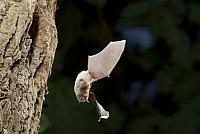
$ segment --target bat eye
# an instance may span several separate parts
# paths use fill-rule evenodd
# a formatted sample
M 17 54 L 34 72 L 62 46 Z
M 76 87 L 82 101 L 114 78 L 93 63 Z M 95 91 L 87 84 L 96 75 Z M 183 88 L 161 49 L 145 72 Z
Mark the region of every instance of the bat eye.
M 82 79 L 78 80 L 81 81 L 85 81 Z

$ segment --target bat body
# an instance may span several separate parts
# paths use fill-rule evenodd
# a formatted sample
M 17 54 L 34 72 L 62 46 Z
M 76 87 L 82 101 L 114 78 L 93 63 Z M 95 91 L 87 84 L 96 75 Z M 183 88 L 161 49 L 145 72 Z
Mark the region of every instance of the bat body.
M 81 71 L 78 75 L 76 79 L 74 87 L 74 91 L 79 102 L 83 102 L 87 101 L 88 103 L 89 93 L 91 85 L 92 76 L 90 75 L 88 71 Z
M 100 116 L 100 120 L 101 118 L 105 118 L 105 119 L 109 117 L 109 113 L 103 109 L 103 108 L 96 100 L 94 93 L 90 92 L 91 84 L 92 82 L 96 81 L 105 77 L 108 77 L 120 58 L 125 46 L 125 40 L 120 41 L 112 42 L 111 42 L 100 52 L 94 55 L 88 57 L 88 70 L 86 71 L 81 71 L 78 75 L 75 81 L 74 90 L 75 93 L 78 101 L 80 102 L 91 102 L 95 105 Z

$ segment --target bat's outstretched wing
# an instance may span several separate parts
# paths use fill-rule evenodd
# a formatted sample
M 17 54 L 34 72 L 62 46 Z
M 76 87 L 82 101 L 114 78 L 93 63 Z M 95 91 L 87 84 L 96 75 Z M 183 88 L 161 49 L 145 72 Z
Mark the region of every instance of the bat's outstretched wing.
M 100 52 L 94 55 L 90 56 L 89 55 L 88 62 L 88 70 L 90 74 L 91 75 L 93 80 L 91 81 L 95 81 L 102 78 L 107 77 L 108 77 L 111 72 L 117 63 L 120 58 L 125 46 L 125 40 L 123 40 L 121 41 L 111 42 Z

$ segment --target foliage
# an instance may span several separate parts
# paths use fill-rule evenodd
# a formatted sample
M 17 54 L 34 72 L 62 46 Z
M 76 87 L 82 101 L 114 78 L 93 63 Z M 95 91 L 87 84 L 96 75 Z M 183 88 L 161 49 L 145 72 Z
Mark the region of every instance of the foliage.
M 41 129 L 46 128 L 40 133 L 47 134 L 55 133 L 58 134 L 68 133 L 72 134 L 87 133 L 110 133 L 114 134 L 121 133 L 129 134 L 133 133 L 140 134 L 173 134 L 177 133 L 188 134 L 198 134 L 200 129 L 199 123 L 200 111 L 199 105 L 200 101 L 200 86 L 199 82 L 200 78 L 200 13 L 200 4 L 194 1 L 185 1 L 179 0 L 175 1 L 159 0 L 141 0 L 134 1 L 126 0 L 122 1 L 106 0 L 99 0 L 95 1 L 89 0 L 68 1 L 60 0 L 58 2 L 59 9 L 57 12 L 57 23 L 59 34 L 59 41 L 53 73 L 49 85 L 49 94 L 44 106 L 44 122 L 41 122 Z M 107 43 L 111 40 L 119 40 L 125 38 L 122 33 L 127 29 L 137 28 L 138 27 L 148 27 L 154 39 L 154 45 L 146 49 L 138 49 L 141 47 L 140 42 L 134 43 L 128 43 L 122 58 L 113 72 L 110 78 L 94 83 L 92 90 L 97 94 L 97 98 L 110 112 L 110 119 L 98 123 L 95 108 L 90 104 L 78 104 L 73 91 L 73 83 L 76 76 L 79 71 L 86 69 L 87 65 L 87 56 L 95 53 Z M 142 84 L 139 90 L 138 95 L 134 95 L 136 101 L 127 102 L 126 94 L 130 92 L 131 87 L 137 80 Z M 152 81 L 156 81 L 159 90 L 151 90 L 156 87 L 147 88 L 149 84 Z M 157 96 L 150 101 L 146 95 L 147 93 Z M 133 92 L 135 89 L 138 86 L 133 86 Z M 134 34 L 128 33 L 130 37 Z

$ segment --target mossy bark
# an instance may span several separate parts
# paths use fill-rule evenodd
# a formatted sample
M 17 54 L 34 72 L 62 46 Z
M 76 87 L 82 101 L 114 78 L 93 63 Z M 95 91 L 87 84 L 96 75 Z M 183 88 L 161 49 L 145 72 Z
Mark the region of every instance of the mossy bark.
M 5 134 L 37 134 L 38 132 L 40 118 L 45 94 L 47 94 L 47 81 L 51 71 L 52 65 L 57 44 L 57 33 L 54 19 L 56 7 L 56 0 L 1 0 L 0 3 L 0 133 Z

